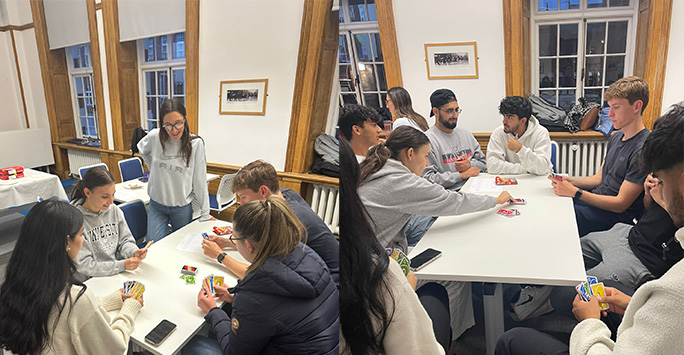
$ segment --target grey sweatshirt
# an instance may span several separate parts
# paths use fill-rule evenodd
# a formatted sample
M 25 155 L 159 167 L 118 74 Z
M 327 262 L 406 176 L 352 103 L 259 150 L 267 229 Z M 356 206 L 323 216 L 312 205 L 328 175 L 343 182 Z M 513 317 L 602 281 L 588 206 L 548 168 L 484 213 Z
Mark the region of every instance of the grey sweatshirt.
M 462 193 L 446 189 L 441 186 L 430 182 L 414 174 L 400 162 L 390 158 L 381 169 L 364 180 L 358 190 L 361 200 L 375 223 L 375 231 L 381 245 L 388 248 L 399 248 L 406 253 L 408 249 L 405 233 L 406 226 L 414 215 L 435 216 L 457 215 L 484 210 L 496 206 L 496 198 L 490 196 Z
M 539 124 L 536 118 L 530 116 L 528 127 L 521 137 L 516 138 L 523 145 L 519 152 L 512 151 L 507 148 L 508 140 L 515 136 L 510 133 L 505 133 L 502 126 L 497 127 L 492 133 L 487 148 L 487 160 L 488 172 L 492 174 L 523 174 L 528 173 L 538 175 L 544 175 L 552 172 L 552 165 L 550 161 L 551 151 L 550 137 L 547 129 Z
M 179 155 L 180 142 L 169 139 L 166 143 L 166 151 L 162 150 L 159 134 L 159 129 L 152 129 L 138 144 L 139 151 L 150 171 L 150 175 L 148 187 L 148 194 L 152 200 L 165 206 L 184 206 L 191 203 L 195 196 L 201 208 L 201 220 L 210 219 L 209 208 L 208 185 L 206 179 L 206 165 L 205 148 L 203 140 L 199 138 L 191 140 L 192 152 L 189 162 L 189 167 L 186 167 L 185 159 Z
M 95 213 L 86 209 L 82 206 L 86 199 L 79 199 L 71 202 L 84 216 L 83 236 L 84 240 L 77 259 L 77 269 L 80 279 L 96 276 L 107 276 L 119 273 L 125 270 L 123 260 L 133 256 L 138 248 L 126 222 L 123 212 L 114 203 L 105 211 Z
M 423 175 L 426 179 L 442 186 L 448 189 L 459 190 L 467 181 L 462 179 L 460 174 L 456 169 L 454 163 L 460 158 L 466 158 L 470 160 L 471 166 L 477 167 L 482 173 L 487 169 L 486 158 L 482 151 L 478 142 L 470 132 L 464 129 L 457 127 L 450 133 L 445 133 L 435 126 L 431 126 L 425 133 L 429 137 L 430 143 L 430 152 L 428 156 L 429 166 L 424 170 Z

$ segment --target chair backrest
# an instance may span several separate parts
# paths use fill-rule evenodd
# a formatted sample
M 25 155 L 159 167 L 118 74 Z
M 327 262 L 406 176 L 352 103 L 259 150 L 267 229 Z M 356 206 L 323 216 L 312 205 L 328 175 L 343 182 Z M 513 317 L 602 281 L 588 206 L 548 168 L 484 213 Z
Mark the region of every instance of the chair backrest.
M 133 236 L 137 242 L 146 236 L 147 228 L 147 212 L 144 203 L 140 200 L 135 200 L 118 206 L 124 214 L 128 226 Z
M 553 168 L 553 172 L 558 172 L 557 166 L 558 156 L 558 145 L 556 141 L 551 141 L 551 161 Z
M 106 168 L 108 171 L 108 168 L 106 164 L 104 163 L 99 163 L 95 164 L 81 167 L 79 169 L 79 175 L 82 180 L 83 178 L 83 177 L 87 171 L 91 168 L 98 166 L 102 166 Z
M 143 169 L 141 160 L 137 157 L 127 159 L 118 161 L 118 163 L 122 181 L 127 181 L 139 178 L 143 176 Z
M 236 198 L 235 193 L 231 190 L 230 186 L 232 181 L 236 174 L 227 174 L 222 176 L 220 183 L 218 187 L 216 198 L 217 200 L 217 206 L 219 210 L 226 204 L 230 204 L 234 203 Z

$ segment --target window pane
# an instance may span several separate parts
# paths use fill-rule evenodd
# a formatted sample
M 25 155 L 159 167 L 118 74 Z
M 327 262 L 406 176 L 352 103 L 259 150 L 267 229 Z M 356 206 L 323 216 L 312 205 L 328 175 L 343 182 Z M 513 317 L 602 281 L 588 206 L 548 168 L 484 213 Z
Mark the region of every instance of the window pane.
M 344 17 L 342 9 L 340 8 L 339 12 L 338 10 L 339 16 L 339 23 L 343 23 L 344 21 Z
M 379 83 L 379 90 L 382 91 L 387 91 L 386 75 L 385 74 L 384 66 L 383 64 L 380 64 L 376 65 L 376 73 L 378 77 Z
M 157 118 L 157 107 L 156 98 L 154 97 L 148 97 L 147 100 L 147 119 L 151 119 L 153 120 Z
M 168 95 L 168 72 L 164 71 L 159 71 L 157 72 L 158 78 L 158 91 L 159 95 Z
M 380 105 L 380 101 L 378 96 L 379 95 L 374 93 L 370 93 L 368 94 L 364 94 L 365 105 L 373 108 L 377 110 L 381 107 Z
M 184 44 L 184 40 L 185 34 L 183 33 L 178 33 L 173 35 L 173 59 L 185 58 Z
M 602 104 L 601 98 L 601 94 L 602 90 L 600 89 L 589 89 L 584 91 L 584 96 L 587 101 L 591 102 L 595 102 L 599 104 Z
M 603 72 L 603 56 L 599 57 L 586 57 L 586 63 L 585 86 L 589 87 L 596 86 L 602 86 Z
M 540 91 L 540 98 L 541 98 L 548 103 L 555 106 L 556 104 L 556 91 L 554 90 L 543 90 L 545 91 Z
M 185 105 L 185 98 L 184 96 L 180 96 L 178 97 L 177 97 L 180 102 L 184 105 Z
M 144 40 L 144 51 L 145 61 L 148 62 L 153 61 L 155 60 L 154 49 L 154 38 L 147 38 L 145 39 Z
M 359 22 L 368 21 L 368 18 L 364 0 L 349 0 L 349 6 L 350 16 L 351 22 Z
M 73 46 L 72 49 L 72 55 L 73 67 L 77 69 L 77 68 L 81 68 L 80 67 L 79 50 L 77 46 Z
M 560 8 L 561 10 L 574 9 L 579 9 L 579 0 L 560 0 Z
M 575 102 L 575 91 L 574 89 L 572 90 L 560 90 L 559 93 L 559 104 L 558 106 L 562 108 L 567 112 L 569 112 L 572 107 L 574 106 Z
M 629 0 L 610 0 L 610 5 L 611 7 L 622 6 L 629 6 Z
M 148 121 L 148 130 L 151 130 L 157 127 L 157 122 L 155 121 Z
M 576 58 L 562 58 L 558 60 L 560 65 L 559 84 L 560 87 L 576 87 L 577 67 L 577 62 Z
M 560 25 L 560 55 L 576 55 L 578 46 L 577 47 L 578 39 L 578 24 L 566 24 L 564 25 Z
M 539 5 L 538 10 L 541 11 L 553 11 L 558 10 L 558 0 L 539 0 Z
M 356 54 L 359 61 L 372 61 L 372 55 L 370 47 L 370 41 L 369 34 L 365 33 L 366 34 L 355 34 L 354 39 L 356 50 Z
M 97 131 L 95 126 L 91 126 L 93 127 L 90 127 L 90 135 L 93 137 L 97 137 Z
M 82 77 L 74 77 L 75 81 L 76 95 L 80 97 L 81 97 L 85 94 L 83 92 Z
M 156 84 L 155 86 L 156 78 L 156 73 L 152 71 L 148 71 L 150 72 L 145 72 L 145 81 L 146 91 L 148 96 L 152 95 L 156 95 Z
M 627 21 L 621 21 L 619 22 L 610 22 L 608 26 L 608 34 L 607 53 L 626 53 L 627 26 Z
M 168 58 L 167 37 L 165 36 L 157 36 L 159 37 L 155 37 L 155 42 L 156 46 L 155 51 L 156 56 L 156 60 L 167 60 Z
M 173 95 L 176 96 L 183 96 L 185 93 L 184 89 L 185 71 L 184 69 L 181 69 L 177 70 L 173 70 L 173 81 L 174 85 L 173 90 Z
M 377 91 L 377 85 L 375 77 L 373 70 L 374 70 L 373 65 L 365 65 L 361 63 L 359 65 L 359 76 L 361 88 L 364 91 Z
M 607 86 L 611 84 L 624 76 L 624 72 L 625 56 L 607 56 L 606 59 L 606 70 L 605 85 Z
M 90 50 L 90 46 L 88 43 L 87 45 L 83 45 L 84 57 L 84 67 L 90 67 L 90 60 L 89 56 Z
M 90 117 L 86 120 L 88 121 L 88 126 L 90 127 L 94 127 L 95 125 L 94 118 Z
M 539 56 L 556 56 L 557 32 L 557 25 L 546 25 L 544 26 L 539 26 Z
M 374 2 L 374 0 L 367 0 L 368 20 L 369 21 L 377 21 L 377 17 L 376 10 Z
M 94 106 L 92 100 L 92 98 L 86 98 L 86 102 L 85 100 L 86 106 L 86 112 L 88 116 L 94 116 Z
M 89 77 L 85 76 L 87 77 L 82 77 L 84 86 L 85 95 L 93 97 L 92 91 L 92 88 L 90 82 L 90 77 Z
M 588 8 L 592 8 L 607 7 L 607 0 L 588 0 Z
M 375 57 L 375 61 L 383 61 L 383 57 L 379 33 L 372 33 L 371 36 L 373 46 L 373 50 Z
M 79 67 L 84 68 L 85 68 L 88 66 L 87 61 L 85 50 L 85 46 L 81 45 L 79 47 L 78 45 L 79 51 L 80 63 Z
M 77 99 L 78 103 L 79 116 L 84 117 L 82 116 L 86 116 L 85 106 L 85 102 L 83 98 L 79 98 Z
M 358 104 L 356 97 L 354 94 L 347 94 L 342 96 L 344 104 Z
M 606 22 L 600 23 L 587 23 L 587 31 L 586 54 L 603 54 L 604 52 L 605 31 L 606 27 Z
M 87 124 L 85 123 L 85 119 L 82 119 L 81 131 L 83 135 L 87 135 L 88 134 L 87 129 Z
M 540 65 L 539 74 L 540 82 L 539 87 L 542 88 L 556 87 L 556 59 L 540 59 Z
M 351 65 L 340 65 L 339 76 L 340 79 L 351 79 Z
M 168 97 L 164 96 L 160 96 L 158 99 L 158 107 L 159 111 L 158 112 L 162 111 L 161 110 L 161 106 L 166 99 L 168 99 Z
M 349 63 L 350 60 L 348 48 L 346 40 L 346 37 L 340 34 L 339 39 L 339 59 L 340 63 Z

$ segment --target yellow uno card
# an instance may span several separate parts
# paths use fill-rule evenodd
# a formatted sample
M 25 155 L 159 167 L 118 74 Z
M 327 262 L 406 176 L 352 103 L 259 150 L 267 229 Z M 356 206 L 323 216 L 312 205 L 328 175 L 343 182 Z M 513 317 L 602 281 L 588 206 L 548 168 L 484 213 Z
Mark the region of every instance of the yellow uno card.
M 594 296 L 601 297 L 605 297 L 606 295 L 603 282 L 591 285 L 591 288 Z M 599 307 L 600 306 L 602 310 L 608 310 L 610 306 L 606 303 L 599 303 Z
M 220 290 L 215 288 L 215 286 L 223 286 L 224 284 L 224 277 L 220 276 L 215 276 L 213 277 L 214 293 L 218 294 L 222 293 Z

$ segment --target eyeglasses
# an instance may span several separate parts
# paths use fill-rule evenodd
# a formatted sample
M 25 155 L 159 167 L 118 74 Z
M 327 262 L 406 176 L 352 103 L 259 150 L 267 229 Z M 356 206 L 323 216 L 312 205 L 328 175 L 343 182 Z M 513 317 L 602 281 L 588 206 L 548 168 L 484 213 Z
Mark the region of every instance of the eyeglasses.
M 455 116 L 453 115 L 459 114 L 463 111 L 462 110 L 459 106 L 458 108 L 445 110 L 443 110 L 439 109 L 444 112 L 450 116 Z
M 238 237 L 236 238 L 234 233 L 229 236 L 229 240 L 234 244 L 235 244 L 235 241 L 242 240 L 246 239 L 247 238 L 242 238 Z
M 181 121 L 174 124 L 164 124 L 163 127 L 168 131 L 170 131 L 174 128 L 178 130 L 179 130 L 184 127 L 185 121 Z

